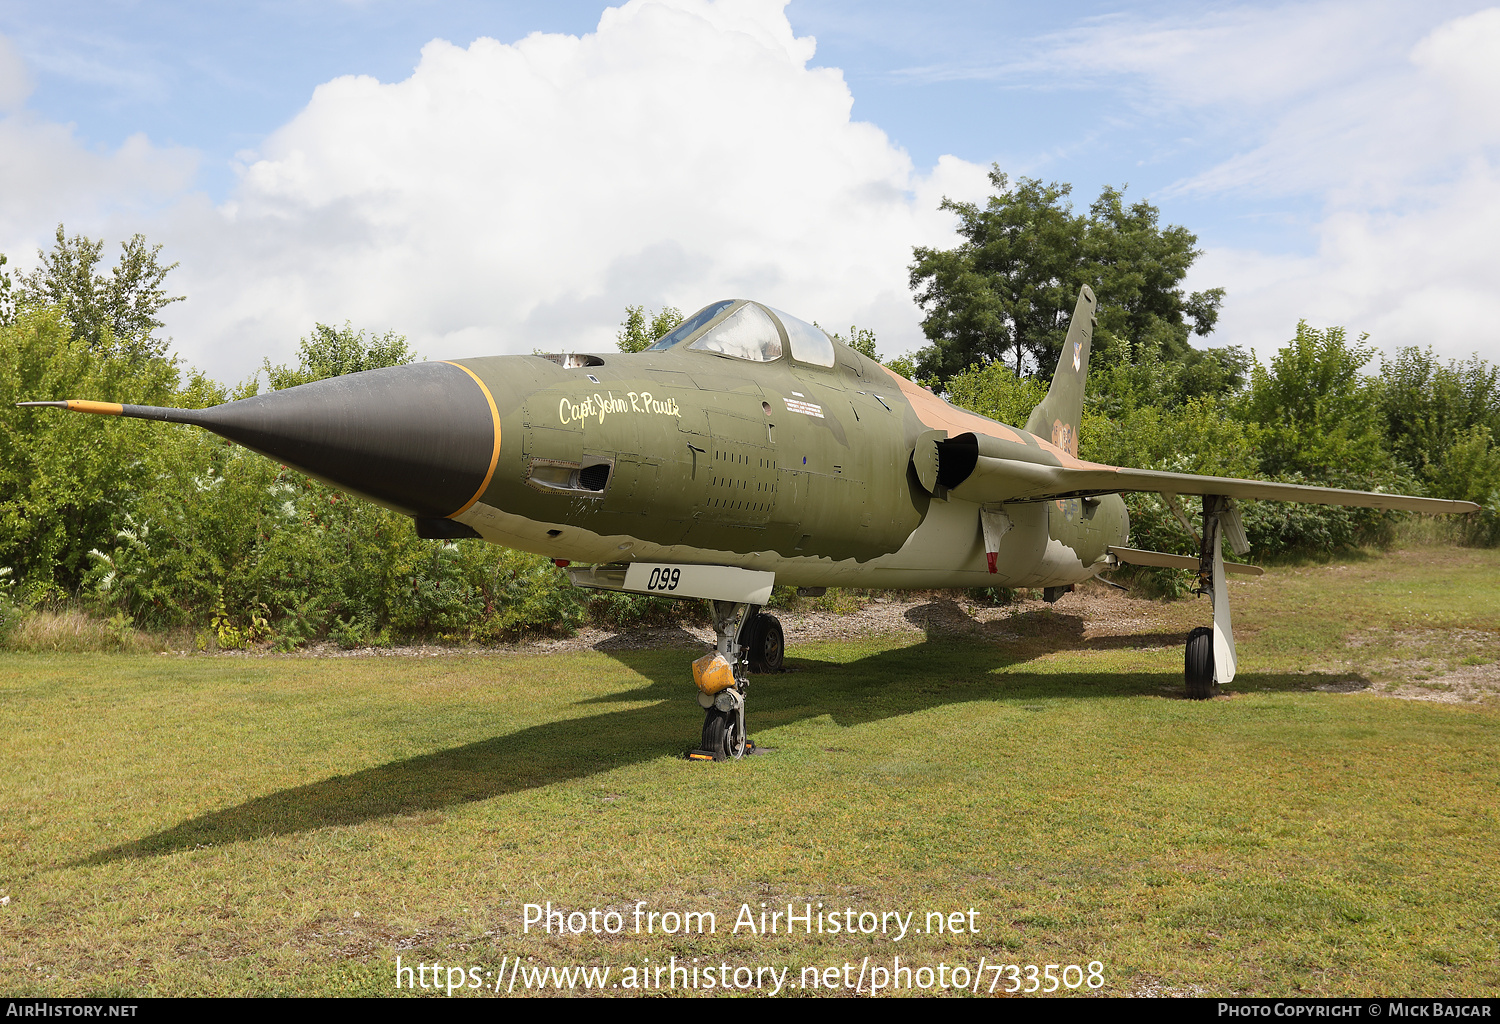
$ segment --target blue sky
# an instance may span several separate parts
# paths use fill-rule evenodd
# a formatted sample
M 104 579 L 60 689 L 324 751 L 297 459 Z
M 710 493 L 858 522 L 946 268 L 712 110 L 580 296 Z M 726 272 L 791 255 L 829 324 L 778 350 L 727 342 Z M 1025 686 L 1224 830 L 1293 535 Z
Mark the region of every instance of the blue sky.
M 0 8 L 0 249 L 24 266 L 58 223 L 115 242 L 137 231 L 165 244 L 189 301 L 172 307 L 169 326 L 185 358 L 229 379 L 290 351 L 315 319 L 402 331 L 431 356 L 607 345 L 624 301 L 691 306 L 743 289 L 822 322 L 874 325 L 887 352 L 921 342 L 903 272 L 913 246 L 950 240 L 951 218 L 934 210 L 941 195 L 982 198 L 987 168 L 1071 183 L 1082 207 L 1106 184 L 1125 185 L 1198 234 L 1204 252 L 1190 284 L 1229 289 L 1217 342 L 1273 351 L 1301 318 L 1370 332 L 1377 345 L 1431 344 L 1446 354 L 1500 356 L 1487 312 L 1500 212 L 1493 158 L 1500 139 L 1500 13 L 1477 4 L 932 4 L 676 0 L 633 4 L 602 26 L 603 3 L 369 3 L 12 3 Z

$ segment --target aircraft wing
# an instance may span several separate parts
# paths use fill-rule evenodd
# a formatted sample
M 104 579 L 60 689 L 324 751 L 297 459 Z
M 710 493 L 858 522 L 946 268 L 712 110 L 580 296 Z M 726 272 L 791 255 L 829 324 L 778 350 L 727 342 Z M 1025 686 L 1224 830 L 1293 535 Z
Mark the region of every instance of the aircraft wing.
M 1269 500 L 1445 514 L 1473 512 L 1480 507 L 1472 502 L 1323 487 L 1115 467 L 1084 463 L 1075 466 L 1043 464 L 978 454 L 972 471 L 960 482 L 947 488 L 951 496 L 972 502 L 1041 501 L 1123 492 L 1148 492 L 1172 494 L 1216 495 L 1239 499 Z

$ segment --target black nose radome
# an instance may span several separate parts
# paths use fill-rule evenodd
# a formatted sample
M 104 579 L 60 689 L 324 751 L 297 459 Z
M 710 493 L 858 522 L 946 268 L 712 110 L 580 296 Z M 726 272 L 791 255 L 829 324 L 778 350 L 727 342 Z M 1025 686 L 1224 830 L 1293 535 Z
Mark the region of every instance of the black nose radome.
M 493 474 L 500 447 L 500 423 L 492 395 L 478 377 L 456 363 L 434 362 L 378 369 L 319 381 L 201 410 L 186 410 L 86 402 L 26 403 L 66 406 L 86 411 L 195 424 L 342 489 L 363 496 L 420 519 L 457 516 L 479 499 Z
M 196 421 L 212 431 L 327 482 L 418 517 L 448 517 L 464 511 L 477 500 L 488 483 L 499 451 L 500 427 L 492 397 L 476 377 L 458 365 L 440 362 L 385 368 L 320 381 L 203 410 Z

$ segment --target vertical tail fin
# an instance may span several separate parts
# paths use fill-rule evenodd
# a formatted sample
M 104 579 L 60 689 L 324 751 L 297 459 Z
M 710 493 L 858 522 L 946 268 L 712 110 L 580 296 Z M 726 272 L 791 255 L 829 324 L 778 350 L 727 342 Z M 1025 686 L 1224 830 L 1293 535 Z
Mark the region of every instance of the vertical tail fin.
M 1049 440 L 1076 458 L 1078 450 L 1078 435 L 1090 354 L 1096 299 L 1091 289 L 1086 285 L 1081 289 L 1064 346 L 1047 396 L 1031 413 L 1024 428 L 1031 434 Z

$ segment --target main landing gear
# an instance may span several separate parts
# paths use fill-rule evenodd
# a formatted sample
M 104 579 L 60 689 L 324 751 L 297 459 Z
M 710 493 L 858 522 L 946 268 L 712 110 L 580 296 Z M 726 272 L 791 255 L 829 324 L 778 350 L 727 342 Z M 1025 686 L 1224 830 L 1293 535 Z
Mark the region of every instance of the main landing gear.
M 784 661 L 784 635 L 778 619 L 761 613 L 758 605 L 715 600 L 710 602 L 717 639 L 716 651 L 693 663 L 693 675 L 699 691 L 698 699 L 705 712 L 700 748 L 687 752 L 690 760 L 723 760 L 742 757 L 755 749 L 745 729 L 745 702 L 749 673 L 780 672 Z
M 1195 627 L 1188 635 L 1185 650 L 1184 672 L 1187 694 L 1190 699 L 1210 699 L 1220 693 L 1220 686 L 1233 680 L 1237 666 L 1221 542 L 1227 538 L 1236 554 L 1243 555 L 1250 551 L 1238 510 L 1231 498 L 1207 494 L 1203 499 L 1203 523 L 1197 593 L 1210 595 L 1213 613 L 1213 627 Z

